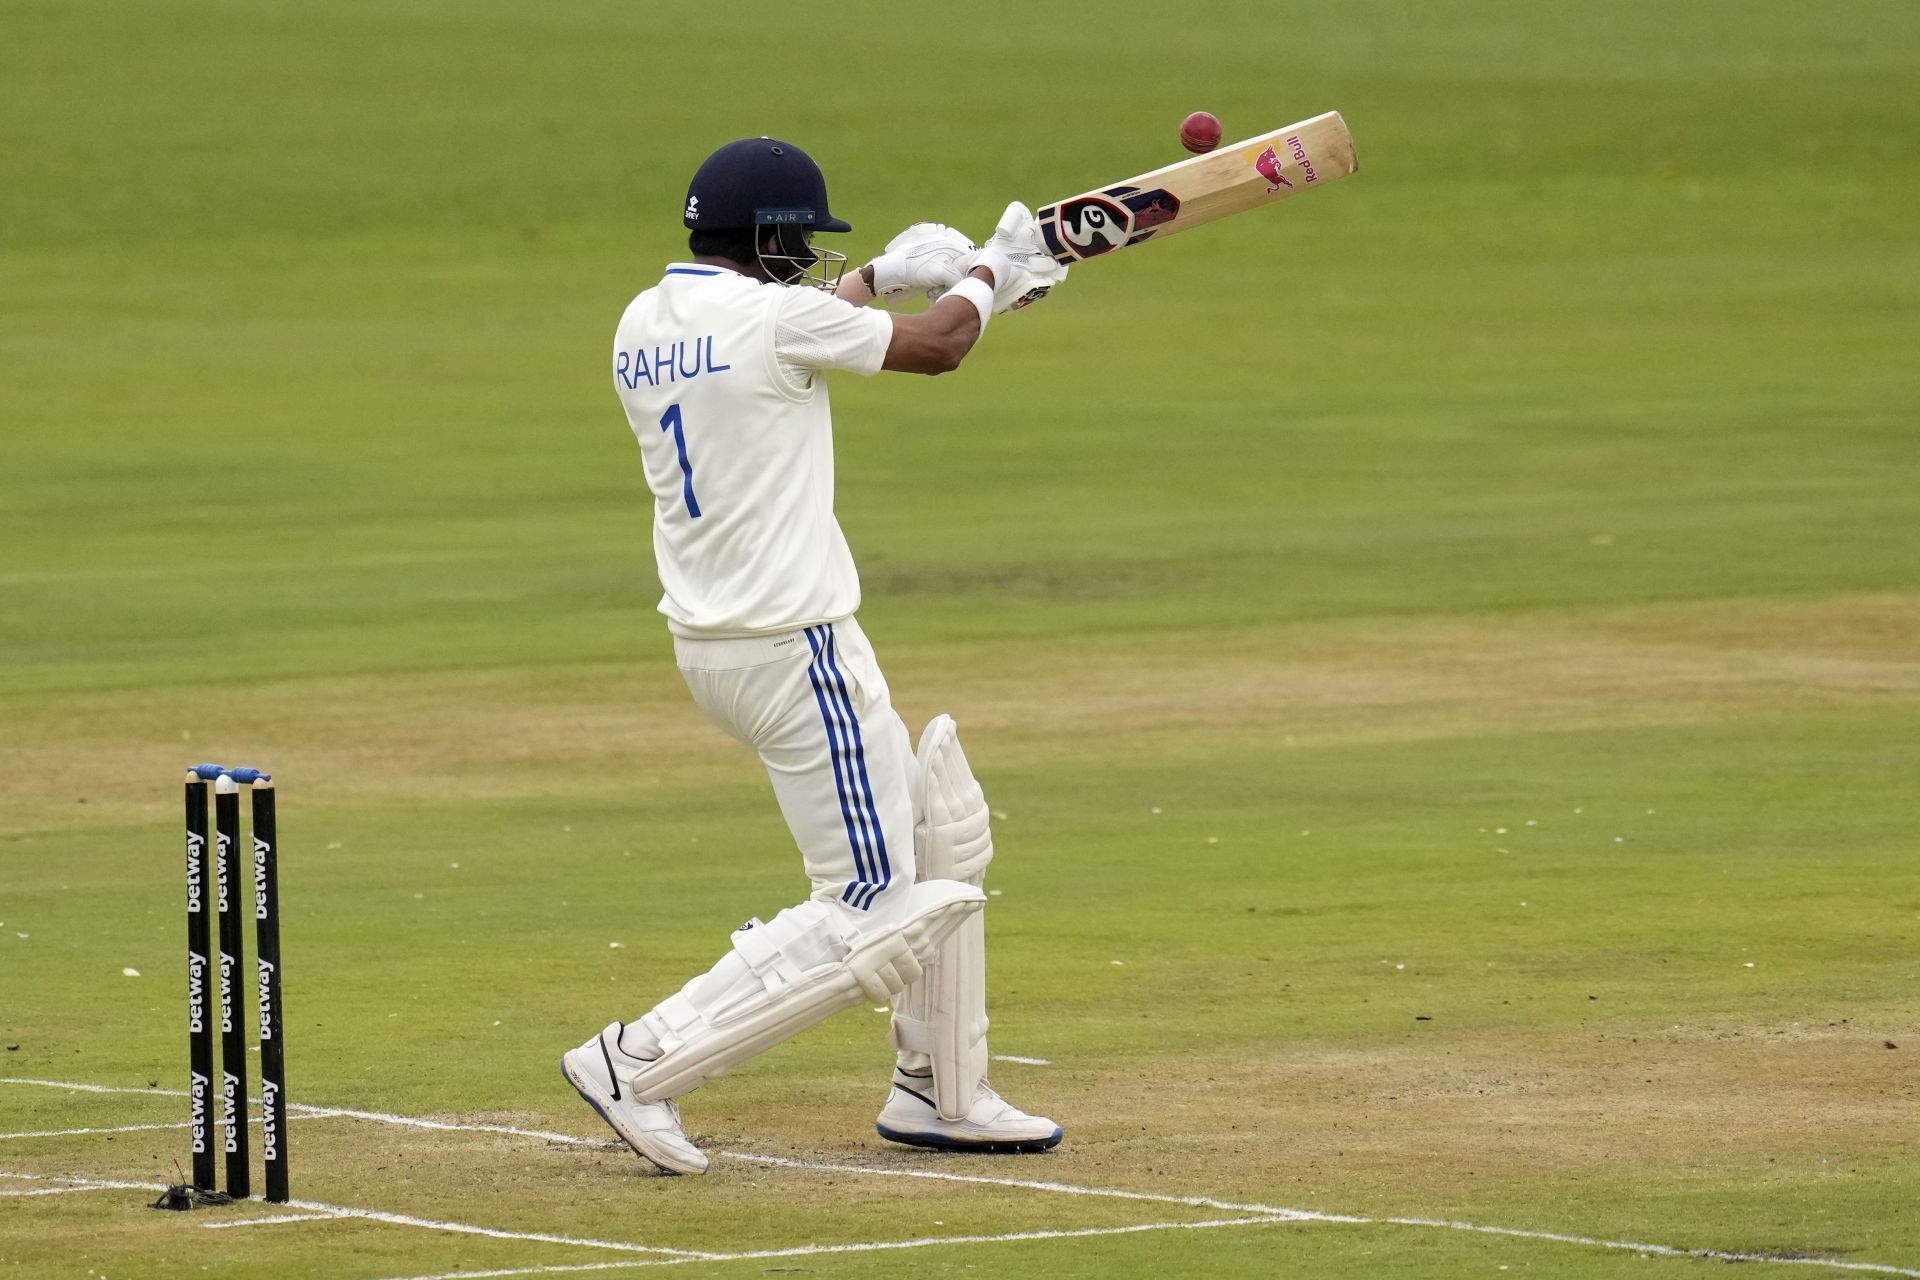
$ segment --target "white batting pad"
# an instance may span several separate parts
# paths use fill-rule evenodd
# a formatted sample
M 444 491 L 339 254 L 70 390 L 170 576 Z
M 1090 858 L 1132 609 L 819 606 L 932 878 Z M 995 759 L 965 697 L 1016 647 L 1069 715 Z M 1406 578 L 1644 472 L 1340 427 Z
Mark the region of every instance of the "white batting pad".
M 940 943 L 920 980 L 907 987 L 895 1000 L 891 1040 L 900 1051 L 927 1056 L 932 1068 L 936 1110 L 943 1119 L 965 1118 L 988 1068 L 984 917 L 974 911 Z M 916 874 L 931 880 L 962 881 L 978 889 L 993 855 L 989 807 L 961 748 L 954 720 L 943 713 L 928 724 L 916 752 L 920 772 L 914 794 Z
M 985 905 L 985 896 L 977 886 L 931 879 L 909 888 L 905 912 L 868 932 L 844 933 L 833 908 L 813 900 L 781 912 L 769 923 L 754 922 L 733 934 L 733 951 L 710 973 L 695 979 L 640 1020 L 660 1045 L 661 1054 L 632 1077 L 632 1095 L 647 1103 L 680 1096 L 839 1011 L 864 1002 L 885 1002 L 919 978 L 942 940 Z

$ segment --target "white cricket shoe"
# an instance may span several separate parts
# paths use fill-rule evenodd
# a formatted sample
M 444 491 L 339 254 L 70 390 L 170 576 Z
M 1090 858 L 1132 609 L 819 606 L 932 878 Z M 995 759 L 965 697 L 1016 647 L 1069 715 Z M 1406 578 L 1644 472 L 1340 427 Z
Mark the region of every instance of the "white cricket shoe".
M 630 1094 L 630 1078 L 650 1060 L 629 1055 L 621 1046 L 622 1023 L 614 1022 L 585 1044 L 562 1055 L 562 1072 L 580 1095 L 635 1152 L 669 1174 L 702 1174 L 709 1168 L 709 1158 L 692 1144 L 682 1130 L 678 1105 L 673 1099 L 650 1103 L 637 1100 Z
M 1051 1119 L 1027 1114 L 1004 1100 L 983 1080 L 965 1118 L 954 1122 L 940 1117 L 931 1096 L 931 1078 L 912 1076 L 896 1068 L 889 1097 L 876 1122 L 879 1135 L 893 1142 L 934 1149 L 995 1154 L 1044 1151 L 1061 1142 L 1064 1131 Z

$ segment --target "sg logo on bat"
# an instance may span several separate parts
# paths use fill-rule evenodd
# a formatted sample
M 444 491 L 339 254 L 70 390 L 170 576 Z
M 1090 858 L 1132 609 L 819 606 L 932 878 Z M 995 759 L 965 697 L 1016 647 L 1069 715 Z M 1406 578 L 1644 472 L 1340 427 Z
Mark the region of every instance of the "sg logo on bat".
M 1180 209 L 1179 199 L 1164 189 L 1145 191 L 1125 185 L 1068 200 L 1050 209 L 1042 209 L 1039 219 L 1042 235 L 1050 254 L 1058 261 L 1068 264 L 1096 256 L 1150 238 L 1154 229 L 1172 221 Z

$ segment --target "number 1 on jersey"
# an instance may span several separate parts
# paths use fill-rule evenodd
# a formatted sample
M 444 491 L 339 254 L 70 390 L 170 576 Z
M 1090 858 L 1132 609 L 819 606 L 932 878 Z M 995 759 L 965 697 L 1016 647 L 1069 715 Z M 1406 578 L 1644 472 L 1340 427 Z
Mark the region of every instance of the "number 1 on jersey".
M 691 518 L 699 518 L 702 513 L 694 493 L 692 469 L 687 452 L 680 405 L 677 403 L 670 405 L 658 424 L 663 431 L 672 430 L 679 464 L 683 474 L 683 490 L 688 513 Z

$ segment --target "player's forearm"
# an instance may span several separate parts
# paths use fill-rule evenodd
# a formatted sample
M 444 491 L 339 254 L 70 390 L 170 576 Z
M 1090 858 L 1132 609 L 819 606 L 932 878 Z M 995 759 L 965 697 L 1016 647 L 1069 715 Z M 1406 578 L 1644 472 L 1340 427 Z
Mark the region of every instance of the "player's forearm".
M 886 370 L 930 374 L 937 374 L 954 370 L 980 338 L 991 307 L 993 272 L 984 266 L 971 271 L 968 279 L 979 283 L 970 285 L 964 280 L 925 313 L 895 316 L 892 339 L 883 366 Z

